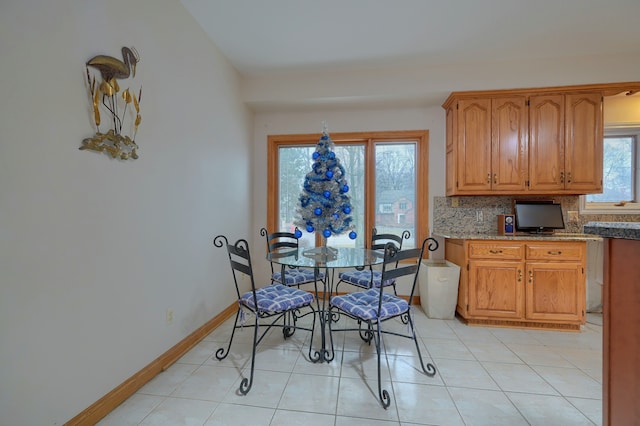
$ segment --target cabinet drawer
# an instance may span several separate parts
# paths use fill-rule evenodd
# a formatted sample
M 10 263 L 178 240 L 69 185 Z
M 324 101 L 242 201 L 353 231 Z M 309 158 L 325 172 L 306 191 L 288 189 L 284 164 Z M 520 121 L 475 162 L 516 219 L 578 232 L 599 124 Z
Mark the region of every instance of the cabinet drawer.
M 524 251 L 524 244 L 498 242 L 492 243 L 486 242 L 474 242 L 469 244 L 469 258 L 474 259 L 480 258 L 485 259 L 515 260 L 519 260 L 523 259 Z
M 551 243 L 549 244 L 526 244 L 526 260 L 551 260 L 574 261 L 581 261 L 585 255 L 585 245 L 578 243 L 568 243 L 558 244 Z

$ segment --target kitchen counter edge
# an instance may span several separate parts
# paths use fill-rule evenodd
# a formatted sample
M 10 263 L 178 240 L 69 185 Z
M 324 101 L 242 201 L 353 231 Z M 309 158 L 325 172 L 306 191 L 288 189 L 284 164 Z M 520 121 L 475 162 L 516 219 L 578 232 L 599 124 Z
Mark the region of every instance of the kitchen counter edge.
M 599 236 L 603 238 L 630 239 L 628 240 L 640 240 L 640 222 L 589 222 L 584 225 L 583 230 L 586 234 Z
M 496 240 L 519 241 L 597 241 L 602 239 L 600 236 L 587 233 L 582 234 L 578 233 L 560 233 L 541 235 L 529 234 L 506 235 L 479 233 L 460 233 L 441 231 L 439 232 L 433 232 L 433 236 L 449 239 L 474 240 Z M 638 233 L 640 240 L 640 227 Z

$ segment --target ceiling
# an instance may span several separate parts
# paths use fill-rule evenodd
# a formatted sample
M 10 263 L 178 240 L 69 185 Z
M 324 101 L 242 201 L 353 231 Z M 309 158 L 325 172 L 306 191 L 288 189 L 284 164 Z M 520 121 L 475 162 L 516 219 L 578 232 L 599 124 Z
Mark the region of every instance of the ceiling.
M 415 66 L 432 68 L 465 64 L 574 57 L 623 54 L 640 56 L 640 0 L 321 0 L 180 0 L 232 64 L 245 79 L 275 78 L 279 75 L 315 75 L 319 72 L 358 72 L 364 69 L 391 70 L 402 67 Z

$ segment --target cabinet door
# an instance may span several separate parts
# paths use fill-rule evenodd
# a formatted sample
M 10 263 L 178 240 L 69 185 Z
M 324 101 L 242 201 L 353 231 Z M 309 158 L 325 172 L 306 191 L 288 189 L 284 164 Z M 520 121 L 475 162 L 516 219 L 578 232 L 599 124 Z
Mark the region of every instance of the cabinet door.
M 457 107 L 457 152 L 457 174 L 456 189 L 461 192 L 468 191 L 476 191 L 489 192 L 491 185 L 491 99 L 474 99 L 470 100 L 459 100 Z
M 531 320 L 550 321 L 578 321 L 583 322 L 585 317 L 584 311 L 585 307 L 585 279 L 581 264 L 570 262 L 526 262 L 526 318 Z
M 523 317 L 524 311 L 524 286 L 523 282 L 524 262 L 484 260 L 469 261 L 468 291 L 469 295 L 468 302 L 468 312 L 470 316 L 517 319 Z
M 565 135 L 564 130 L 565 111 L 564 106 L 564 95 L 552 95 L 538 95 L 530 97 L 529 114 L 530 127 L 529 146 L 529 175 L 531 191 L 555 191 L 564 189 L 564 139 Z
M 451 195 L 455 194 L 457 173 L 456 168 L 456 154 L 457 152 L 455 144 L 456 140 L 456 130 L 455 126 L 456 122 L 455 118 L 456 116 L 454 109 L 455 105 L 446 109 L 446 194 Z
M 517 96 L 506 98 L 492 99 L 492 141 L 491 178 L 493 191 L 525 191 L 528 171 L 528 114 L 525 96 Z
M 565 189 L 574 190 L 580 193 L 595 192 L 602 192 L 603 164 L 603 152 L 602 95 L 597 93 L 567 95 L 565 99 L 566 106 L 565 139 Z

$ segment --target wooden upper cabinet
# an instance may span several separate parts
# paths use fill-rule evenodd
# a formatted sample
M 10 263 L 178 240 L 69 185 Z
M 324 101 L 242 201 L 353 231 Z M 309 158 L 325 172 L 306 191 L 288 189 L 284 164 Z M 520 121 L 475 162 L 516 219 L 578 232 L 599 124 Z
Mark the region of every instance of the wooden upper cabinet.
M 508 194 L 512 195 L 581 194 L 602 192 L 603 130 L 603 96 L 630 90 L 640 90 L 640 82 L 490 91 L 453 92 L 443 105 L 447 113 L 446 195 L 489 195 Z
M 529 100 L 530 133 L 529 148 L 530 155 L 529 166 L 530 189 L 537 191 L 564 191 L 564 175 L 565 135 L 564 128 L 565 118 L 564 95 L 558 94 L 556 95 L 543 95 L 531 96 Z
M 528 159 L 528 117 L 525 97 L 496 98 L 492 100 L 492 143 L 491 169 L 492 191 L 498 191 L 517 192 L 526 190 Z
M 471 99 L 458 102 L 456 114 L 457 118 L 457 161 L 458 165 L 456 187 L 458 191 L 488 191 L 491 187 L 491 99 Z
M 457 178 L 456 159 L 455 157 L 457 152 L 454 142 L 456 138 L 456 133 L 454 107 L 454 105 L 446 109 L 446 193 L 450 194 L 455 192 L 455 187 Z
M 463 99 L 456 103 L 454 108 L 447 109 L 447 194 L 482 194 L 498 192 L 511 193 L 526 190 L 527 156 L 527 138 L 528 120 L 525 96 L 514 96 L 505 98 Z
M 599 93 L 578 94 L 566 95 L 565 104 L 566 108 L 565 123 L 565 189 L 582 193 L 601 193 L 603 188 L 603 96 Z
M 529 164 L 530 190 L 536 192 L 549 191 L 561 193 L 597 193 L 602 191 L 603 144 L 602 93 L 578 93 L 576 94 L 557 94 L 530 96 L 530 160 Z

